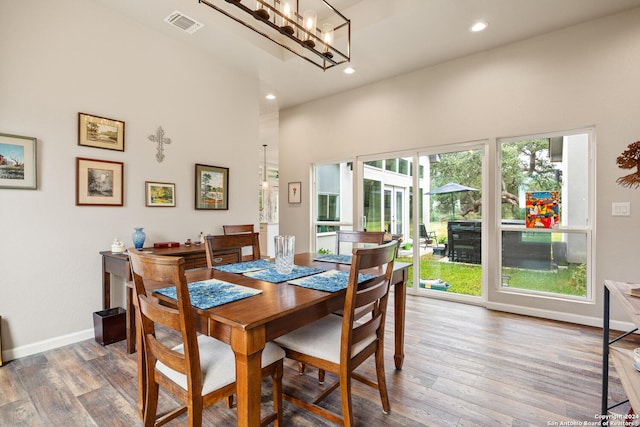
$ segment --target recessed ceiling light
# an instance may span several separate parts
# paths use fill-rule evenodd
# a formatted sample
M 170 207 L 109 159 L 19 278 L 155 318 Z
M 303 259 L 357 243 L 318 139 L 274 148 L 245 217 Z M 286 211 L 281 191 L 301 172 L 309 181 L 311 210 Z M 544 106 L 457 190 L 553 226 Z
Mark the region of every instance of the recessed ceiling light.
M 350 66 L 346 68 L 342 71 L 346 74 L 352 74 L 356 72 L 356 69 L 353 67 Z
M 274 94 L 270 93 L 265 96 L 265 98 L 268 100 L 275 100 L 276 98 L 276 96 Z
M 474 24 L 470 27 L 470 31 L 475 32 L 479 32 L 484 30 L 488 27 L 488 23 L 486 22 L 481 21 Z

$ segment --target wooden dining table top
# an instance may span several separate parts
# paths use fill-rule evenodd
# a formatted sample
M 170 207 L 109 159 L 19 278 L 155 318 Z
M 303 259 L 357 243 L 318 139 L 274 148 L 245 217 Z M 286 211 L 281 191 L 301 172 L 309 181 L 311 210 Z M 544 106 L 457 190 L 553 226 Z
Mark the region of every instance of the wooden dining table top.
M 315 290 L 287 283 L 273 283 L 249 277 L 242 274 L 226 272 L 214 269 L 189 270 L 185 274 L 188 283 L 213 279 L 261 290 L 259 294 L 204 310 L 194 307 L 195 321 L 198 331 L 230 344 L 236 356 L 236 372 L 238 425 L 243 426 L 259 425 L 260 417 L 260 354 L 266 343 L 280 336 L 321 318 L 344 307 L 345 290 L 330 292 Z M 295 254 L 294 265 L 315 267 L 326 270 L 350 271 L 350 265 L 314 260 L 317 254 L 311 253 Z M 393 268 L 403 272 L 406 276 L 407 267 L 411 264 L 399 263 Z M 382 271 L 371 270 L 369 274 L 382 274 Z M 156 294 L 161 300 L 167 297 Z M 404 320 L 402 312 L 402 325 Z
M 194 308 L 195 312 L 213 322 L 218 322 L 225 325 L 247 329 L 269 324 L 278 319 L 286 317 L 311 307 L 324 306 L 324 310 L 333 310 L 343 308 L 345 291 L 329 292 L 316 290 L 293 285 L 286 282 L 278 283 L 273 283 L 256 279 L 239 274 L 210 269 L 186 271 L 186 278 L 189 283 L 211 279 L 217 279 L 243 286 L 261 290 L 260 294 L 205 310 Z M 325 270 L 333 269 L 348 272 L 351 265 L 313 261 L 314 254 L 306 253 L 295 255 L 295 265 L 315 267 Z M 274 331 L 266 340 L 270 340 L 282 334 Z

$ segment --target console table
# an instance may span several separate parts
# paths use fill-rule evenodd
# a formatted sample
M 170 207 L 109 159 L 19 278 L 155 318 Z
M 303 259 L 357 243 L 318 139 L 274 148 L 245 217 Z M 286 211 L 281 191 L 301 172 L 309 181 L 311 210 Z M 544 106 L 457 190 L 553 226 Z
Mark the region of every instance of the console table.
M 626 402 L 625 401 L 609 406 L 608 401 L 609 361 L 611 361 L 617 372 L 629 402 L 634 410 L 640 410 L 640 373 L 633 366 L 634 362 L 633 351 L 617 347 L 613 344 L 636 332 L 640 327 L 640 298 L 629 294 L 631 288 L 640 286 L 640 284 L 635 284 L 606 280 L 604 284 L 603 346 L 602 377 L 602 405 L 601 409 L 602 425 L 608 425 L 608 411 Z M 634 324 L 635 328 L 610 341 L 610 306 L 611 296 L 617 301 L 625 314 Z
M 110 275 L 114 274 L 123 278 L 127 284 L 126 289 L 126 306 L 127 314 L 126 318 L 127 340 L 127 352 L 132 353 L 135 349 L 135 324 L 131 315 L 133 308 L 132 303 L 133 299 L 132 288 L 130 285 L 132 279 L 129 264 L 129 258 L 127 254 L 119 253 L 114 253 L 110 251 L 103 251 L 99 253 L 102 255 L 102 297 L 103 309 L 111 308 L 111 279 Z M 167 248 L 143 248 L 142 250 L 159 255 L 184 257 L 185 261 L 185 269 L 191 269 L 207 267 L 205 248 L 203 244 L 189 246 L 181 245 L 179 247 Z

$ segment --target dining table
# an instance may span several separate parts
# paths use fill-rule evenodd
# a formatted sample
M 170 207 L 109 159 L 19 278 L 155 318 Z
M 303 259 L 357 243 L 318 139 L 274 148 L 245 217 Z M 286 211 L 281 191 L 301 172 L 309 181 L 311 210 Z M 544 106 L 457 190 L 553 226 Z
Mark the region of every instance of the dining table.
M 185 274 L 188 284 L 217 280 L 260 292 L 252 296 L 205 309 L 194 306 L 195 322 L 198 332 L 214 337 L 230 345 L 235 355 L 236 375 L 237 426 L 260 426 L 261 390 L 261 354 L 267 342 L 319 319 L 343 308 L 345 297 L 345 289 L 330 292 L 299 286 L 286 281 L 276 283 L 254 277 L 249 274 L 213 269 L 187 270 Z M 394 293 L 395 363 L 396 369 L 401 369 L 404 358 L 404 335 L 406 288 L 410 263 L 395 262 L 392 282 Z M 350 264 L 341 262 L 331 262 L 331 258 L 319 260 L 319 254 L 311 253 L 295 254 L 294 266 L 319 270 L 349 272 Z M 139 374 L 139 409 L 142 414 L 144 401 L 144 378 Z M 162 294 L 156 289 L 154 295 L 170 303 L 171 299 Z M 138 350 L 143 349 L 138 332 Z M 138 363 L 144 363 L 144 358 L 139 354 Z M 383 272 L 373 270 L 371 274 L 378 275 Z M 140 365 L 140 372 L 145 372 Z

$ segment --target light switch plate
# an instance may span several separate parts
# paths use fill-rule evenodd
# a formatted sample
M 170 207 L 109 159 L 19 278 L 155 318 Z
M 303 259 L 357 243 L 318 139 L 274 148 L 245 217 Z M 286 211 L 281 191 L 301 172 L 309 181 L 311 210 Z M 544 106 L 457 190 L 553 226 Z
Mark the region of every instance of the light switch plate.
M 630 202 L 612 202 L 612 216 L 630 216 Z

